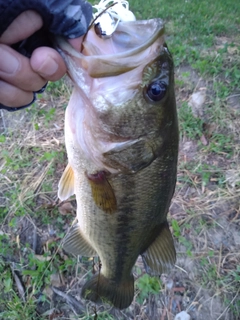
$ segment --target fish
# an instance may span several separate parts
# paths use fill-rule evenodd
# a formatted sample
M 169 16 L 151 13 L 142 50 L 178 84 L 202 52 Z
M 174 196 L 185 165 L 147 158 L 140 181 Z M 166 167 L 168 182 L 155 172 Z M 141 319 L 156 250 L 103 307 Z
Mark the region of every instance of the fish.
M 164 25 L 161 19 L 152 19 L 120 22 L 111 37 L 104 39 L 98 35 L 94 26 L 89 29 L 82 44 L 82 49 L 77 51 L 68 43 L 62 39 L 57 40 L 58 49 L 64 58 L 68 69 L 68 73 L 74 84 L 74 88 L 65 115 L 65 142 L 68 159 L 68 164 L 59 182 L 58 197 L 63 201 L 75 193 L 77 205 L 77 222 L 66 236 L 63 246 L 66 252 L 88 257 L 99 256 L 101 263 L 100 271 L 92 276 L 84 285 L 81 292 L 82 297 L 97 303 L 107 302 L 119 309 L 127 308 L 132 302 L 134 297 L 134 284 L 133 267 L 137 259 L 141 255 L 146 272 L 152 276 L 157 276 L 167 272 L 175 265 L 176 255 L 173 238 L 167 220 L 167 215 L 174 192 L 176 182 L 178 151 L 178 122 L 174 89 L 174 69 L 173 60 L 164 39 Z

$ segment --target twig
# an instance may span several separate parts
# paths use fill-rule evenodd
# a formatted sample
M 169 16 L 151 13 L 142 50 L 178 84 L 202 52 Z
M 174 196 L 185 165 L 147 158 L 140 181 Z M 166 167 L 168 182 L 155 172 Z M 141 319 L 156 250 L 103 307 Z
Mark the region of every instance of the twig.
M 220 245 L 219 254 L 218 269 L 217 270 L 218 276 L 220 279 L 220 271 L 221 267 L 222 253 L 222 244 Z
M 192 300 L 191 304 L 187 307 L 186 311 L 188 312 L 189 309 L 190 311 L 191 306 L 194 305 L 194 302 L 200 293 L 202 289 L 201 287 L 200 287 L 194 298 Z
M 235 95 L 231 95 L 226 98 L 228 99 L 234 97 L 240 96 L 240 94 L 233 94 Z
M 185 273 L 188 274 L 188 272 L 179 266 L 175 264 L 175 267 L 179 269 Z
M 36 227 L 34 224 L 33 233 L 33 241 L 32 248 L 34 253 L 36 253 L 37 245 L 37 232 Z

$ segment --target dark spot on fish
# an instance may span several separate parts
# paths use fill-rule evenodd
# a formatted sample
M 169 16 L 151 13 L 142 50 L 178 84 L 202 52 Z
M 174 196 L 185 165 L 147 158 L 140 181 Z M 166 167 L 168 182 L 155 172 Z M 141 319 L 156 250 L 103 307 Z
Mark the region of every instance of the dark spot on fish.
M 97 182 L 102 183 L 106 178 L 106 172 L 104 171 L 98 171 L 97 173 L 91 174 L 87 174 L 88 179 L 96 183 L 99 183 Z

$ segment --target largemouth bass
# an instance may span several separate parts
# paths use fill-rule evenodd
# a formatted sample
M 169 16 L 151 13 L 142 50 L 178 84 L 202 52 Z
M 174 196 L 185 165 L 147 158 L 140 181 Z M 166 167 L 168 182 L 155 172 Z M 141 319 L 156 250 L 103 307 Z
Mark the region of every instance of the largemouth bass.
M 173 240 L 167 222 L 167 215 L 171 199 L 175 190 L 178 151 L 178 127 L 174 89 L 173 61 L 164 40 L 164 27 L 160 19 L 142 21 L 120 22 L 116 30 L 109 39 L 102 39 L 96 34 L 94 26 L 89 30 L 85 38 L 81 52 L 77 52 L 66 42 L 58 39 L 58 45 L 67 64 L 69 74 L 75 85 L 66 113 L 65 124 L 65 139 L 69 163 L 59 183 L 59 199 L 64 200 L 73 194 L 76 194 L 78 223 L 68 234 L 64 243 L 65 250 L 77 255 L 90 256 L 99 256 L 102 264 L 99 274 L 95 274 L 83 287 L 82 296 L 93 301 L 108 301 L 118 308 L 126 308 L 131 304 L 134 294 L 134 281 L 132 269 L 139 255 L 142 256 L 146 272 L 152 275 L 158 275 L 169 270 L 175 263 L 175 252 Z

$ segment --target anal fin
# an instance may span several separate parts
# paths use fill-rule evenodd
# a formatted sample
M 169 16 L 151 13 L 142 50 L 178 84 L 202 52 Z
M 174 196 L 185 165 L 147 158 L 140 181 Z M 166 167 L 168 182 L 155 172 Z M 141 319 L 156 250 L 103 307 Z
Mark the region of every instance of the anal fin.
M 142 258 L 146 272 L 153 276 L 160 275 L 163 273 L 168 273 L 175 263 L 176 259 L 176 253 L 172 236 L 167 222 L 162 226 L 162 227 L 159 235 L 142 255 Z
M 95 256 L 98 254 L 96 252 L 82 234 L 79 225 L 75 225 L 66 236 L 63 242 L 63 247 L 66 252 L 69 252 L 75 255 L 80 255 L 90 257 Z
M 75 193 L 74 190 L 74 173 L 72 167 L 68 164 L 63 173 L 58 185 L 58 196 L 61 201 L 67 200 L 67 199 Z

